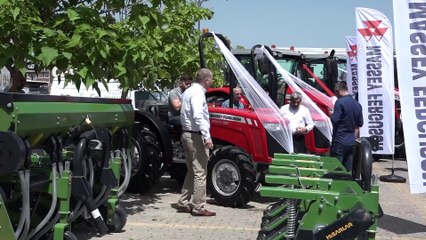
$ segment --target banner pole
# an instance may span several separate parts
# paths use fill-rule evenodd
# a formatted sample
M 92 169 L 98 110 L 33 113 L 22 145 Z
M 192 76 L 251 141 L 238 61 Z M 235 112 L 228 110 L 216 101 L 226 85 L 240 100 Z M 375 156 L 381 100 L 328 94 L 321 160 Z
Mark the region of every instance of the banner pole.
M 394 174 L 395 169 L 394 168 L 394 154 L 392 154 L 392 161 L 391 174 L 389 175 L 383 175 L 379 177 L 380 181 L 387 182 L 400 183 L 404 183 L 406 182 L 406 178 Z

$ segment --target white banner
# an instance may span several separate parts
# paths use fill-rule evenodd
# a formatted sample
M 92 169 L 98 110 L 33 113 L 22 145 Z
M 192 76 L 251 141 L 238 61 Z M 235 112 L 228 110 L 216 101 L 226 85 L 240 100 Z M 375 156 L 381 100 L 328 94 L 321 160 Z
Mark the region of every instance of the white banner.
M 396 53 L 397 59 L 399 89 L 402 113 L 402 119 L 403 125 L 410 186 L 411 193 L 421 193 L 426 192 L 426 27 L 425 23 L 426 19 L 426 0 L 394 0 L 393 2 L 395 25 Z
M 358 76 L 357 71 L 358 71 L 357 67 L 358 63 L 357 56 L 357 38 L 354 36 L 346 36 L 346 53 L 347 65 L 346 63 L 347 76 L 346 80 L 348 89 L 350 93 L 354 96 L 356 96 L 358 92 Z
M 378 154 L 394 154 L 394 148 L 395 117 L 394 86 L 393 46 L 391 23 L 381 12 L 372 9 L 362 8 L 356 8 L 356 14 L 358 61 L 358 100 L 363 108 L 364 125 L 361 129 L 360 133 L 362 137 L 370 137 L 373 153 Z

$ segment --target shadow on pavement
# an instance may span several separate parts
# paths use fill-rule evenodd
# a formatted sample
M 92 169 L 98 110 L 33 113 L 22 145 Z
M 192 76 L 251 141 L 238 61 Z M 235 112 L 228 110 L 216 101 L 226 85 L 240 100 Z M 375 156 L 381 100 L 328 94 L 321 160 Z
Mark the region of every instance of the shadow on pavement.
M 408 169 L 407 168 L 403 168 L 395 167 L 394 170 L 396 172 L 400 171 L 407 172 L 408 172 Z M 385 169 L 390 171 L 393 169 L 391 168 L 385 168 Z
M 153 189 L 141 194 L 136 193 L 132 193 L 126 192 L 120 199 L 120 205 L 124 207 L 128 215 L 132 215 L 137 214 L 146 210 L 147 209 L 159 209 L 153 206 L 156 202 L 161 200 L 161 195 L 173 193 L 171 194 L 179 193 L 181 187 L 175 181 L 171 179 L 167 176 L 163 176 L 160 180 L 158 184 L 153 187 Z M 97 230 L 90 218 L 89 220 L 81 222 L 77 224 L 73 225 L 73 233 L 75 233 L 79 240 L 86 240 L 91 239 L 97 236 Z
M 181 188 L 177 183 L 177 182 L 173 180 L 166 176 L 161 178 L 159 183 L 152 189 L 146 192 L 141 194 L 133 193 L 126 193 L 121 199 L 120 203 L 126 210 L 129 215 L 133 215 L 143 211 L 148 208 L 156 208 L 149 205 L 151 205 L 160 200 L 162 195 L 171 193 L 174 194 L 179 193 Z
M 375 158 L 374 163 L 380 163 L 387 162 L 387 160 L 381 159 L 376 159 Z
M 420 233 L 425 232 L 426 234 L 426 226 L 421 224 L 416 223 L 412 221 L 406 220 L 401 218 L 388 215 L 385 214 L 384 216 L 380 218 L 378 224 L 379 228 L 381 228 L 399 235 L 401 234 L 405 234 Z

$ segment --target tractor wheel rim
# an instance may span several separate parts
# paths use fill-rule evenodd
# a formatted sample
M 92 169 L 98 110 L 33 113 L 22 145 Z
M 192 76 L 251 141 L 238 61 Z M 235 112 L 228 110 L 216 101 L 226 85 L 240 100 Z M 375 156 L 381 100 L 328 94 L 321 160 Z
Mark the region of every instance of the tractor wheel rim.
M 132 163 L 131 175 L 132 177 L 137 174 L 141 165 L 141 161 L 140 154 L 138 147 L 132 145 L 130 149 L 130 156 L 127 156 L 131 159 L 129 159 Z
M 212 171 L 212 182 L 214 187 L 217 192 L 224 196 L 230 196 L 234 194 L 238 189 L 240 185 L 240 181 L 241 177 L 240 172 L 237 165 L 233 161 L 226 159 L 222 159 L 215 165 Z

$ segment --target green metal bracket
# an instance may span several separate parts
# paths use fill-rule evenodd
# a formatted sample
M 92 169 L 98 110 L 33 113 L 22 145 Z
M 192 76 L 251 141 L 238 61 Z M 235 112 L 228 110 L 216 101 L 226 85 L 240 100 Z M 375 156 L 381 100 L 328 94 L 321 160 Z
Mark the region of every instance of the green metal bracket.
M 324 175 L 324 174 L 328 173 L 328 171 L 324 169 L 303 168 L 300 167 L 298 168 L 286 166 L 278 166 L 273 165 L 269 166 L 269 173 L 274 174 L 294 175 L 303 176 L 315 176 L 319 177 Z
M 1 239 L 15 240 L 16 239 L 15 237 L 13 228 L 7 211 L 6 206 L 3 200 L 1 194 L 0 197 L 0 233 Z
M 107 201 L 107 217 L 106 215 L 107 220 L 107 224 L 111 225 L 112 224 L 114 223 L 115 211 L 116 207 L 118 203 L 119 202 L 118 197 L 119 184 L 111 190 L 109 197 Z M 111 162 L 110 166 L 116 178 L 118 183 L 120 182 L 121 174 L 121 167 L 123 160 L 121 157 L 114 157 Z

